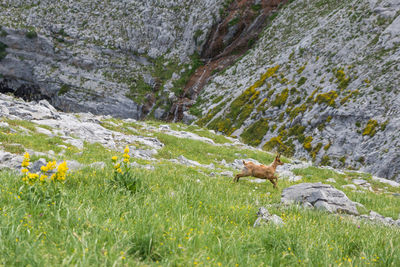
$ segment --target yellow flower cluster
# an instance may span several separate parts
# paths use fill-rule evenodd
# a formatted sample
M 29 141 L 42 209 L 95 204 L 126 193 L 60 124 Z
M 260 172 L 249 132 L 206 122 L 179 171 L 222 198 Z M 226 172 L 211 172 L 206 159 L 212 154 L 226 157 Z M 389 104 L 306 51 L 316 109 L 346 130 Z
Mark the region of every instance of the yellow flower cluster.
M 129 151 L 129 146 L 126 146 L 124 150 L 123 158 L 122 162 L 126 169 L 130 161 L 130 155 L 128 154 L 130 150 Z M 114 156 L 111 158 L 114 163 L 114 168 L 115 172 L 119 173 L 123 173 L 122 169 L 121 168 L 121 164 L 120 162 L 116 162 L 118 161 L 118 157 L 116 156 Z
M 45 182 L 48 177 L 48 172 L 53 170 L 57 167 L 57 162 L 55 161 L 49 161 L 46 165 L 41 167 L 41 173 L 40 175 L 35 173 L 30 173 L 28 169 L 30 162 L 30 157 L 29 153 L 25 153 L 23 162 L 22 162 L 21 166 L 23 167 L 21 171 L 24 175 L 22 178 L 23 181 L 32 185 L 37 182 L 35 181 Z M 66 174 L 68 169 L 67 164 L 65 161 L 59 165 L 57 169 L 57 172 L 51 175 L 51 177 L 50 177 L 52 181 L 64 181 L 66 176 Z
M 57 172 L 51 176 L 51 180 L 54 181 L 65 181 L 67 171 L 68 171 L 67 163 L 65 161 L 58 165 Z
M 127 145 L 126 148 L 124 150 L 123 159 L 124 157 L 123 162 L 125 163 L 129 163 L 129 159 L 130 157 L 128 153 L 129 153 L 129 148 Z
M 23 172 L 25 175 L 29 170 L 26 168 L 29 166 L 30 162 L 30 157 L 29 153 L 25 153 L 24 155 L 24 159 L 21 165 L 24 168 L 20 171 Z

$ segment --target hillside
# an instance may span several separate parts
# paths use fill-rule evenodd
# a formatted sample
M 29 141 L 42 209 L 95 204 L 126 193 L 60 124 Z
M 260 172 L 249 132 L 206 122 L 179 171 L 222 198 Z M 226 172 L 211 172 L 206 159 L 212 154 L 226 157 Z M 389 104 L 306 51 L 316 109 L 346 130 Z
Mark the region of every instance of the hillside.
M 278 189 L 273 189 L 272 184 L 251 178 L 243 178 L 236 184 L 231 179 L 242 167 L 242 160 L 269 164 L 275 155 L 248 146 L 235 139 L 215 134 L 211 131 L 194 126 L 128 119 L 116 119 L 109 116 L 98 116 L 87 113 L 65 113 L 57 111 L 46 101 L 28 103 L 10 96 L 0 94 L 0 200 L 2 204 L 0 211 L 0 264 L 8 266 L 17 265 L 69 265 L 90 266 L 97 265 L 162 266 L 185 265 L 220 266 L 297 265 L 301 266 L 346 265 L 372 265 L 397 266 L 400 262 L 400 217 L 400 185 L 396 182 L 355 171 L 313 167 L 311 163 L 284 158 L 285 165 L 278 167 Z M 337 188 L 346 194 L 356 214 L 334 213 L 301 205 L 287 205 L 283 197 L 293 185 L 306 186 L 320 181 L 331 190 Z M 28 168 L 30 174 L 40 171 L 42 165 L 51 168 L 46 162 L 54 160 L 59 164 L 65 160 L 68 170 L 53 181 L 49 175 L 40 182 L 31 175 L 26 183 L 20 169 Z M 131 171 L 122 170 L 130 175 L 128 180 L 115 179 L 116 161 L 121 161 L 128 153 Z M 254 226 L 265 219 L 267 208 L 277 221 Z M 341 193 L 335 193 L 341 206 L 344 202 Z M 63 166 L 57 173 L 65 171 Z M 28 163 L 26 151 L 30 156 Z
M 400 167 L 399 146 L 399 119 L 400 31 L 400 4 L 396 1 L 293 1 L 281 8 L 274 19 L 264 31 L 255 46 L 232 66 L 214 75 L 189 111 L 198 116 L 196 125 L 205 126 L 228 135 L 240 137 L 246 143 L 268 150 L 279 150 L 286 155 L 314 161 L 319 164 L 358 169 L 391 179 L 399 180 Z
M 400 177 L 398 98 L 400 49 L 399 18 L 400 6 L 397 0 L 345 1 L 311 0 L 307 1 L 266 0 L 152 1 L 84 1 L 7 1 L 0 3 L 0 93 L 11 93 L 26 100 L 46 99 L 57 109 L 68 112 L 84 112 L 136 119 L 151 118 L 197 124 L 240 139 L 246 143 L 269 151 L 278 150 L 289 156 L 312 161 L 318 164 L 367 171 L 379 176 L 399 181 Z

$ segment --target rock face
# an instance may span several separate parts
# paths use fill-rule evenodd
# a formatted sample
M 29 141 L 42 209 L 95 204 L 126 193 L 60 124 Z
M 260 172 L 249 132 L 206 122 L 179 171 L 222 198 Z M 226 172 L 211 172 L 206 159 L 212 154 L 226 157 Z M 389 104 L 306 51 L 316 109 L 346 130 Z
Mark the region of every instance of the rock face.
M 296 185 L 283 189 L 282 195 L 281 202 L 285 204 L 299 203 L 304 205 L 306 207 L 312 207 L 334 213 L 340 212 L 349 214 L 358 215 L 356 204 L 349 199 L 343 192 L 334 188 L 333 186 L 320 183 L 304 183 Z
M 171 91 L 163 85 L 178 79 L 182 73 L 189 70 L 184 63 L 189 63 L 193 53 L 201 51 L 211 27 L 219 18 L 219 8 L 223 6 L 224 0 L 186 1 L 171 0 L 151 1 L 134 0 L 105 2 L 100 0 L 66 1 L 59 2 L 14 0 L 2 3 L 0 13 L 0 51 L 5 44 L 5 57 L 0 56 L 0 93 L 12 92 L 27 100 L 47 99 L 53 106 L 64 111 L 83 112 L 138 119 L 148 114 L 154 107 L 156 97 L 167 102 L 167 97 Z
M 400 135 L 398 129 L 400 125 L 400 99 L 398 95 L 400 70 L 399 21 L 400 2 L 395 0 L 369 1 L 343 1 L 337 0 L 324 2 L 314 1 L 293 1 L 279 10 L 275 19 L 265 30 L 254 48 L 233 66 L 214 76 L 201 93 L 193 111 L 202 110 L 202 115 L 196 123 L 233 136 L 239 136 L 247 143 L 269 150 L 280 150 L 285 154 L 314 161 L 319 164 L 326 165 L 330 164 L 336 167 L 352 167 L 394 180 L 400 180 Z

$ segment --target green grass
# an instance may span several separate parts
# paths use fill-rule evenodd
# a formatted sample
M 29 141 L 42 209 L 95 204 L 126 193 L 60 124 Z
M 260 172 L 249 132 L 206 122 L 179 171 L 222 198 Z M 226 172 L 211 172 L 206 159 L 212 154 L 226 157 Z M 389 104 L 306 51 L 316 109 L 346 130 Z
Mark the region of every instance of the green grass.
M 19 177 L 6 172 L 0 174 L 1 193 L 0 228 L 0 262 L 5 265 L 78 265 L 82 266 L 101 265 L 136 265 L 165 266 L 195 265 L 195 262 L 205 266 L 230 266 L 301 265 L 325 266 L 329 263 L 336 265 L 340 263 L 362 265 L 376 261 L 380 265 L 395 265 L 400 262 L 400 239 L 399 230 L 382 226 L 360 223 L 359 227 L 344 217 L 339 219 L 325 213 L 303 210 L 296 207 L 269 209 L 274 213 L 282 217 L 286 225 L 280 228 L 272 226 L 253 228 L 258 206 L 275 203 L 279 200 L 280 190 L 275 191 L 270 184 L 255 185 L 243 180 L 234 185 L 229 178 L 212 178 L 201 175 L 194 169 L 161 162 L 154 171 L 134 169 L 134 175 L 141 180 L 141 188 L 134 194 L 110 186 L 108 181 L 112 175 L 110 168 L 103 171 L 89 169 L 70 175 L 62 188 L 63 198 L 49 204 L 35 204 L 26 200 L 18 189 L 22 184 Z M 287 186 L 287 182 L 281 182 L 280 187 Z
M 39 152 L 46 152 L 52 150 L 56 153 L 60 152 L 64 149 L 57 145 L 63 145 L 68 147 L 66 148 L 72 152 L 76 152 L 79 150 L 77 148 L 66 143 L 59 137 L 56 136 L 52 137 L 36 132 L 36 127 L 40 127 L 48 129 L 48 127 L 44 127 L 40 126 L 28 121 L 16 120 L 5 120 L 16 132 L 14 133 L 8 130 L 0 132 L 0 138 L 1 146 L 6 151 L 13 153 L 23 154 L 27 149 L 32 149 Z M 23 129 L 19 128 L 22 127 Z
M 155 135 L 165 146 L 161 149 L 157 155 L 158 158 L 169 159 L 173 159 L 182 155 L 189 159 L 197 161 L 203 164 L 215 163 L 215 160 L 220 161 L 224 159 L 228 162 L 232 162 L 234 159 L 241 158 L 252 158 L 264 163 L 268 164 L 272 161 L 274 156 L 266 153 L 262 151 L 242 149 L 235 147 L 225 147 L 223 148 L 199 141 L 180 138 L 162 133 L 156 133 Z
M 156 157 L 160 160 L 154 163 L 155 171 L 132 168 L 132 175 L 138 182 L 134 192 L 111 182 L 113 171 L 110 157 L 123 153 L 110 150 L 98 144 L 85 143 L 81 152 L 70 149 L 65 152 L 65 159 L 73 159 L 85 164 L 100 161 L 106 162 L 106 168 L 102 170 L 88 167 L 68 175 L 65 183 L 58 186 L 62 195 L 41 201 L 32 201 L 20 175 L 12 172 L 0 171 L 0 265 L 11 266 L 72 266 L 196 266 L 332 266 L 364 266 L 368 264 L 382 266 L 397 266 L 400 262 L 400 229 L 358 221 L 353 221 L 342 215 L 331 215 L 323 212 L 302 209 L 297 206 L 279 206 L 282 190 L 294 184 L 280 178 L 277 191 L 270 183 L 255 184 L 243 179 L 234 184 L 230 177 L 210 177 L 204 173 L 214 171 L 174 164 L 168 161 L 181 155 L 204 164 L 213 163 L 224 170 L 224 166 L 215 163 L 222 160 L 229 162 L 239 158 L 253 158 L 265 164 L 270 163 L 274 156 L 262 151 L 245 149 L 235 146 L 214 146 L 204 142 L 184 139 L 154 131 L 146 132 L 140 124 L 111 119 L 103 121 L 102 125 L 110 129 L 126 133 L 153 136 L 165 144 Z M 364 204 L 366 208 L 397 219 L 400 209 L 400 199 L 389 194 L 359 193 L 344 189 L 350 199 Z M 338 182 L 332 185 L 338 188 L 359 177 L 370 181 L 374 189 L 382 188 L 386 185 L 371 181 L 371 175 L 351 172 L 339 174 L 331 170 L 311 167 L 295 170 L 295 174 L 304 176 L 302 182 L 326 182 L 326 178 L 333 178 Z M 6 144 L 16 143 L 39 151 L 39 139 L 43 151 L 63 142 L 57 138 L 53 140 L 35 132 L 35 124 L 18 121 L 7 121 L 15 129 L 22 125 L 30 131 L 29 135 L 21 131 L 11 137 L 6 133 L 0 134 Z M 270 204 L 270 213 L 281 216 L 285 223 L 281 228 L 270 225 L 253 228 L 258 208 Z M 200 135 L 225 143 L 222 138 L 195 126 L 171 124 L 173 130 L 189 130 Z M 148 125 L 158 127 L 165 122 L 149 121 Z M 388 192 L 400 192 L 397 188 L 387 187 Z M 141 164 L 149 164 L 144 160 L 132 159 Z

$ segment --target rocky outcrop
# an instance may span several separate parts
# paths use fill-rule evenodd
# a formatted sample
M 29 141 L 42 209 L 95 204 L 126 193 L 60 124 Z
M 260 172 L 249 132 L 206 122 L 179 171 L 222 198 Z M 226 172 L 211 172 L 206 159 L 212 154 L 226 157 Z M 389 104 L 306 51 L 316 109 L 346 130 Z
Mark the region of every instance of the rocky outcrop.
M 284 204 L 288 204 L 297 203 L 301 204 L 305 207 L 312 207 L 326 211 L 332 213 L 336 213 L 340 212 L 350 214 L 358 215 L 357 207 L 355 202 L 351 201 L 342 191 L 336 189 L 330 185 L 323 184 L 319 182 L 320 183 L 304 183 L 292 186 L 284 189 L 282 195 L 281 202 Z
M 123 150 L 126 144 L 139 143 L 146 147 L 157 150 L 163 147 L 163 144 L 157 139 L 153 137 L 145 137 L 138 135 L 129 135 L 110 130 L 102 126 L 102 120 L 111 117 L 95 116 L 89 113 L 71 114 L 59 112 L 45 100 L 41 100 L 39 103 L 33 102 L 25 102 L 6 95 L 0 94 L 0 117 L 6 117 L 13 120 L 28 120 L 36 124 L 53 130 L 42 129 L 42 133 L 52 136 L 59 136 L 64 142 L 81 149 L 84 147 L 84 142 L 93 143 L 98 143 L 108 148 L 116 150 Z

